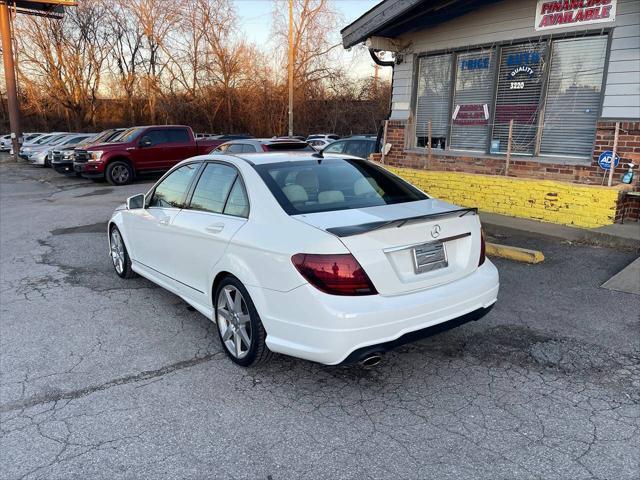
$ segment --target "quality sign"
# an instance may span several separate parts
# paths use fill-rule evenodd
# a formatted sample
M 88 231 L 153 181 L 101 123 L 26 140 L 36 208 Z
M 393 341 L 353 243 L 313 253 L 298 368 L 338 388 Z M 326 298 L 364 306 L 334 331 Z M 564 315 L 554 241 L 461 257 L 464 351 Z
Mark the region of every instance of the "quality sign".
M 599 157 L 598 162 L 600 167 L 604 170 L 609 170 L 611 166 L 613 153 L 612 151 L 604 151 Z M 620 161 L 620 156 L 616 154 L 614 166 L 615 169 L 619 165 Z
M 562 0 L 554 1 L 538 0 L 535 21 L 535 31 L 542 31 L 566 27 L 574 27 L 598 23 L 605 23 L 615 21 L 617 6 L 617 0 Z

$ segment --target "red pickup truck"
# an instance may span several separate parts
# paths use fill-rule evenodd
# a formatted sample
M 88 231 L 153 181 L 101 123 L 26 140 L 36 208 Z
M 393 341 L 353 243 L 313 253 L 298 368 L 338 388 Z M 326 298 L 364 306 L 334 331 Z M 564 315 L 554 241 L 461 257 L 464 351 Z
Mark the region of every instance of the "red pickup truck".
M 76 150 L 74 161 L 74 170 L 85 178 L 98 179 L 105 179 L 113 185 L 124 185 L 132 182 L 137 174 L 147 172 L 165 171 L 186 158 L 206 153 L 225 141 L 218 139 L 196 139 L 191 128 L 187 126 L 173 125 L 143 126 L 130 128 L 122 133 L 120 137 L 107 143 L 93 145 L 83 150 Z

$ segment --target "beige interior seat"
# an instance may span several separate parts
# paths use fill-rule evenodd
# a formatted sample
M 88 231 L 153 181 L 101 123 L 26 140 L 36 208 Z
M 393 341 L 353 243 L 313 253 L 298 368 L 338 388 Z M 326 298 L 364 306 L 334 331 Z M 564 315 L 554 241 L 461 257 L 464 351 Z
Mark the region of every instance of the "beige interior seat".
M 322 204 L 331 203 L 336 203 L 343 202 L 345 198 L 343 192 L 336 190 L 332 190 L 326 191 L 319 192 L 318 197 L 318 203 Z
M 291 184 L 283 187 L 282 191 L 291 203 L 303 203 L 308 201 L 308 195 L 306 191 L 302 186 L 295 184 Z
M 297 174 L 295 180 L 295 184 L 303 187 L 307 194 L 308 198 L 314 198 L 317 196 L 319 189 L 319 182 L 316 174 L 312 171 L 307 170 L 303 170 Z

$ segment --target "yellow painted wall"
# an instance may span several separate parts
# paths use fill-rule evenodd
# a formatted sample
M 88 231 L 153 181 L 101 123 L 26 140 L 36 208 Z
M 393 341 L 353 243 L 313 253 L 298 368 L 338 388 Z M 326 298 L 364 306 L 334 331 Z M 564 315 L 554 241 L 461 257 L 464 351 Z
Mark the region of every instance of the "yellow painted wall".
M 593 228 L 614 223 L 619 190 L 612 188 L 568 183 L 546 180 L 540 180 L 450 172 L 432 171 L 384 166 L 432 196 L 461 206 L 476 207 L 483 211 L 518 217 L 533 219 L 553 223 L 589 228 Z

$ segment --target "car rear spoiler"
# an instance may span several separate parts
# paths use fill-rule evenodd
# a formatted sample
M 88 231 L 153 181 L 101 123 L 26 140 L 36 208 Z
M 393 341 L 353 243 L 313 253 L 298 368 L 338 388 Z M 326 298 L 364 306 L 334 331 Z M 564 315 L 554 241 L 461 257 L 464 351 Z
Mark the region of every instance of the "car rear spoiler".
M 429 214 L 390 220 L 366 223 L 357 225 L 336 227 L 327 228 L 326 231 L 340 237 L 345 237 L 367 233 L 378 229 L 395 227 L 398 228 L 409 222 L 416 221 L 454 216 L 461 217 L 471 213 L 477 216 L 478 208 L 462 208 Z

